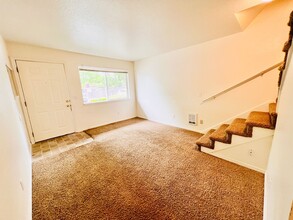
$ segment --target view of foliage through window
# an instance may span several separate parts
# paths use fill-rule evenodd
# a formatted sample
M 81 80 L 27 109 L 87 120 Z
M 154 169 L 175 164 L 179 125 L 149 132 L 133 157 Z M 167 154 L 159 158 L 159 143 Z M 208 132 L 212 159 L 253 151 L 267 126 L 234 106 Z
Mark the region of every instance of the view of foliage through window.
M 107 101 L 111 100 L 115 100 L 124 99 L 128 98 L 128 80 L 127 73 L 114 72 L 110 72 L 79 70 L 81 84 L 83 99 L 84 104 L 87 104 Z

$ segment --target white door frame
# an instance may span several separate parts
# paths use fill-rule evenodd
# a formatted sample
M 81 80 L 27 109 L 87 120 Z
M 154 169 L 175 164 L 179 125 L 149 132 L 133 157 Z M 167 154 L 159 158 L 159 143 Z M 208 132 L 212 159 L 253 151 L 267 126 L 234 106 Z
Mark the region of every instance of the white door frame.
M 66 72 L 64 63 L 52 62 L 43 61 L 24 59 L 19 59 L 11 57 L 10 58 L 11 62 L 14 76 L 15 76 L 17 87 L 19 92 L 21 107 L 22 105 L 22 110 L 24 115 L 27 132 L 28 133 L 31 144 L 35 144 L 36 142 L 33 133 L 32 125 L 30 119 L 28 111 L 24 94 L 19 73 L 17 66 L 17 61 L 35 62 L 42 63 L 61 64 L 63 65 L 65 75 L 66 79 L 66 82 L 70 98 L 72 101 L 70 91 L 68 85 Z M 73 111 L 73 107 L 72 109 L 72 113 L 74 116 Z M 74 131 L 75 129 L 75 124 L 74 126 Z M 73 123 L 74 125 L 74 120 Z

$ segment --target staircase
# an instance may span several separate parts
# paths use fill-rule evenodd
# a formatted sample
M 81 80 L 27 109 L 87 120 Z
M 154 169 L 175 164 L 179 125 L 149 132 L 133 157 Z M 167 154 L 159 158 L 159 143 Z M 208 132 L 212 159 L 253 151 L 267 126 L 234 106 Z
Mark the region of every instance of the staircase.
M 234 159 L 230 156 L 226 157 L 231 149 L 241 145 L 242 151 L 246 149 L 248 151 L 252 154 L 254 149 L 257 151 L 257 145 L 262 145 L 262 142 L 269 143 L 271 142 L 277 118 L 276 103 L 270 103 L 268 107 L 268 112 L 252 111 L 246 119 L 242 118 L 237 118 L 233 120 L 231 124 L 223 124 L 215 129 L 211 129 L 199 139 L 198 139 L 196 143 L 198 147 L 199 151 L 201 151 L 212 155 L 218 157 L 243 165 L 247 164 L 247 167 L 254 169 L 249 163 L 247 159 L 243 159 L 244 163 L 238 163 L 239 159 L 240 158 Z M 268 154 L 270 149 L 266 149 L 266 150 L 258 153 L 258 156 L 262 157 L 266 154 Z M 262 163 L 266 165 L 267 158 L 256 158 L 256 160 L 266 160 Z M 261 167 L 255 169 L 259 171 L 264 172 L 265 168 Z M 222 151 L 226 151 L 224 155 Z M 246 154 L 243 151 L 242 154 Z M 251 145 L 255 147 L 253 148 L 251 146 Z M 249 146 L 246 144 L 249 143 Z
M 223 124 L 215 129 L 211 129 L 199 139 L 196 142 L 199 150 L 212 155 L 247 167 L 264 173 L 268 159 L 277 118 L 276 103 L 270 103 L 268 107 L 268 112 L 252 111 L 246 119 L 242 118 L 237 118 L 233 120 L 231 124 Z M 289 50 L 292 44 L 293 34 L 293 11 L 292 11 L 289 18 L 288 26 L 290 27 L 289 38 L 285 43 L 282 51 L 285 52 L 284 60 L 279 68 L 278 92 L 280 95 L 284 78 L 283 73 L 286 67 Z M 259 76 L 258 75 L 254 76 L 205 100 L 203 101 L 208 101 L 237 87 Z M 261 76 L 266 72 L 262 72 Z M 271 69 L 275 68 L 274 65 Z

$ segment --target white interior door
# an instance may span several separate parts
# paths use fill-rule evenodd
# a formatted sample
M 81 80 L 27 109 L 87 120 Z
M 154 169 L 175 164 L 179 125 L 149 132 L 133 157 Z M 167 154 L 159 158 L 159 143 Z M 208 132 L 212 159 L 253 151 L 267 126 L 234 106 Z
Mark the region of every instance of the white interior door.
M 74 132 L 72 112 L 70 100 L 64 68 L 63 64 L 58 64 L 24 61 L 17 61 L 17 65 L 21 83 L 26 103 L 30 121 L 36 142 Z

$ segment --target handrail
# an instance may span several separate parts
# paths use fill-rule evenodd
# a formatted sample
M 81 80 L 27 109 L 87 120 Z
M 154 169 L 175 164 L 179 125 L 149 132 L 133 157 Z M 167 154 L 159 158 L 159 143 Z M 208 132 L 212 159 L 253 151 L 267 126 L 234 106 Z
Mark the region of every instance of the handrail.
M 239 83 L 236 84 L 226 89 L 211 96 L 203 100 L 202 103 L 215 99 L 219 96 L 220 96 L 240 86 L 255 79 L 256 78 L 262 76 L 267 73 L 276 68 L 282 65 L 283 63 L 283 61 L 282 61 L 260 72 L 255 75 L 244 80 Z

